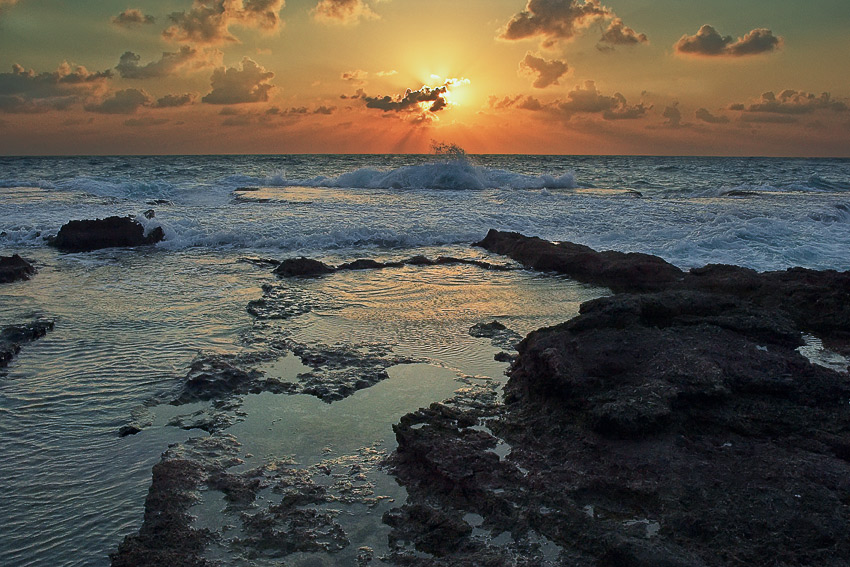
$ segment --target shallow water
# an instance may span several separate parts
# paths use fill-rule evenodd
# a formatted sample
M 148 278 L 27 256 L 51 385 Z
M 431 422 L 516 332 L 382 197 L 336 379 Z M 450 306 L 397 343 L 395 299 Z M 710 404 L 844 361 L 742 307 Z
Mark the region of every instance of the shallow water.
M 510 261 L 468 246 L 494 228 L 619 250 L 655 253 L 685 268 L 720 261 L 765 270 L 799 265 L 814 268 L 850 269 L 850 160 L 806 160 L 520 156 L 477 156 L 471 162 L 449 163 L 422 156 L 234 156 L 193 157 L 0 158 L 0 252 L 32 258 L 39 270 L 33 280 L 0 286 L 0 326 L 42 317 L 57 321 L 55 331 L 25 346 L 0 379 L 0 565 L 103 566 L 125 535 L 138 531 L 153 464 L 164 450 L 178 451 L 200 440 L 221 440 L 245 462 L 236 471 L 285 458 L 313 474 L 323 461 L 365 467 L 363 486 L 400 504 L 405 494 L 376 463 L 395 446 L 391 427 L 402 414 L 450 395 L 456 388 L 499 388 L 507 365 L 492 360 L 511 340 L 470 337 L 469 327 L 497 319 L 518 335 L 574 317 L 581 302 L 606 292 L 559 277 L 522 271 L 485 271 L 473 266 L 412 267 L 339 273 L 316 279 L 278 280 L 266 264 L 243 261 L 304 255 L 335 264 L 364 257 L 390 262 L 417 255 L 480 258 L 496 264 Z M 294 344 L 315 353 L 355 347 L 385 366 L 390 377 L 331 405 L 306 395 L 247 395 L 224 412 L 232 425 L 215 434 L 169 425 L 170 420 L 212 407 L 210 403 L 168 406 L 191 363 L 211 354 L 233 355 L 250 367 L 297 382 L 304 367 L 290 351 Z M 63 255 L 45 246 L 44 238 L 70 219 L 133 214 L 149 228 L 162 226 L 167 239 L 155 247 Z M 295 554 L 287 563 L 309 565 L 353 557 L 361 544 L 379 550 L 386 542 L 380 515 L 392 503 L 384 498 L 373 509 L 361 502 L 336 506 L 351 543 L 339 555 Z M 228 517 L 218 492 L 205 491 L 195 510 L 199 524 L 221 529 Z M 229 564 L 255 561 L 231 544 L 239 528 L 232 528 L 209 553 Z M 271 306 L 263 316 L 252 316 L 246 308 L 261 297 Z M 143 425 L 141 433 L 120 439 L 118 429 L 129 423 Z M 281 496 L 265 492 L 254 512 Z M 317 373 L 331 381 L 352 368 Z M 140 215 L 149 207 L 157 212 L 152 220 Z

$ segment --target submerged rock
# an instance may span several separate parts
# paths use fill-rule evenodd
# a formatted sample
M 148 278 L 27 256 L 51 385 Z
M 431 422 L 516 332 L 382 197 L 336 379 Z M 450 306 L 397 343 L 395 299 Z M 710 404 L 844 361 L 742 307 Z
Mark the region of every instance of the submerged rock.
M 124 217 L 112 216 L 103 219 L 89 220 L 73 220 L 62 226 L 59 232 L 55 237 L 48 239 L 48 244 L 64 251 L 71 252 L 81 252 L 113 247 L 130 247 L 154 244 L 164 239 L 164 233 L 161 227 L 156 227 L 148 235 L 144 235 L 144 227 L 132 217 Z
M 336 267 L 328 265 L 317 260 L 303 257 L 283 260 L 274 271 L 279 277 L 314 276 L 327 274 L 339 271 L 364 270 L 375 270 L 402 267 L 406 265 L 418 267 L 452 265 L 470 265 L 489 270 L 505 271 L 515 269 L 509 266 L 488 263 L 484 261 L 441 256 L 434 260 L 419 255 L 401 261 L 391 262 L 381 262 L 370 259 L 358 259 L 351 262 L 343 263 Z
M 48 331 L 53 330 L 55 322 L 47 320 L 37 320 L 29 323 L 6 326 L 0 329 L 0 368 L 6 367 L 11 361 L 20 351 L 22 345 L 36 340 L 45 336 Z
M 0 256 L 0 283 L 9 283 L 21 280 L 27 280 L 36 273 L 34 266 L 17 254 L 9 257 L 4 256 Z

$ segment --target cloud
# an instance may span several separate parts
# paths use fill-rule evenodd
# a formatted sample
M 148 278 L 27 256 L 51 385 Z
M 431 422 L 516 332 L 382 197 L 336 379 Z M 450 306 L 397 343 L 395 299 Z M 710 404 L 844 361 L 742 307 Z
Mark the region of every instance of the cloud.
M 365 84 L 368 72 L 359 69 L 357 70 L 344 72 L 340 75 L 342 80 L 348 81 L 356 85 L 361 85 Z
M 365 19 L 379 19 L 380 17 L 362 0 L 321 0 L 311 12 L 316 21 L 327 24 L 331 24 L 354 25 Z
M 398 74 L 398 70 L 391 70 L 387 71 L 380 71 L 375 74 L 379 77 L 384 77 L 393 76 Z
M 126 89 L 115 92 L 109 97 L 97 103 L 86 104 L 84 108 L 90 112 L 106 114 L 133 114 L 141 107 L 151 105 L 153 101 L 152 97 L 143 90 L 135 89 Z
M 266 32 L 273 32 L 279 30 L 281 23 L 279 13 L 285 4 L 285 0 L 194 0 L 192 9 L 187 12 L 173 12 L 168 17 L 172 24 L 163 33 L 163 38 L 173 41 L 208 45 L 239 41 L 230 31 L 232 25 L 259 29 Z
M 683 35 L 674 46 L 676 52 L 686 55 L 714 57 L 740 57 L 760 54 L 773 51 L 781 47 L 784 39 L 773 35 L 771 30 L 764 28 L 753 29 L 743 37 L 736 40 L 731 36 L 722 36 L 711 26 L 706 24 L 701 27 L 694 36 Z
M 196 102 L 198 95 L 194 93 L 185 93 L 180 95 L 170 94 L 166 95 L 158 99 L 154 105 L 155 108 L 172 108 L 185 106 L 193 104 Z
M 124 125 L 130 127 L 149 127 L 161 125 L 168 123 L 171 119 L 164 118 L 145 117 L 130 119 L 124 121 Z
M 601 20 L 614 17 L 614 12 L 601 4 L 600 0 L 528 0 L 526 9 L 514 15 L 501 32 L 499 38 L 507 40 L 519 40 L 541 38 L 543 47 L 549 48 L 562 40 L 570 40 L 581 31 Z
M 824 92 L 819 95 L 790 89 L 786 89 L 777 95 L 772 92 L 763 93 L 758 101 L 750 105 L 738 104 L 730 106 L 730 110 L 742 110 L 753 113 L 768 113 L 792 115 L 808 114 L 820 110 L 830 110 L 836 112 L 844 112 L 848 110 L 848 106 L 845 102 L 832 99 L 830 93 Z
M 127 79 L 143 79 L 156 78 L 168 76 L 185 67 L 201 68 L 212 64 L 206 54 L 190 46 L 182 46 L 178 52 L 163 52 L 159 60 L 150 62 L 145 65 L 140 65 L 141 56 L 129 51 L 125 52 L 120 58 L 119 63 L 115 68 L 121 77 Z
M 269 100 L 271 91 L 275 88 L 269 81 L 274 77 L 274 73 L 266 70 L 248 57 L 244 57 L 239 67 L 219 68 L 214 71 L 211 77 L 212 91 L 203 97 L 202 101 L 211 104 L 230 104 L 264 102 Z
M 671 106 L 667 106 L 662 113 L 662 117 L 665 118 L 664 125 L 671 128 L 679 128 L 683 126 L 681 112 L 678 107 L 678 103 L 675 103 Z
M 648 39 L 645 33 L 638 33 L 633 29 L 625 25 L 622 19 L 618 18 L 614 18 L 604 32 L 599 42 L 614 45 L 635 45 L 643 43 L 648 43 Z
M 130 28 L 142 25 L 149 25 L 155 23 L 155 17 L 150 15 L 144 15 L 140 9 L 126 9 L 117 16 L 113 17 L 111 21 L 115 25 Z
M 652 107 L 642 104 L 630 105 L 625 97 L 620 93 L 615 93 L 611 96 L 605 95 L 598 91 L 594 81 L 586 81 L 583 86 L 580 85 L 568 93 L 566 99 L 559 99 L 546 103 L 542 102 L 531 96 L 506 97 L 500 100 L 496 97 L 490 97 L 490 106 L 495 109 L 515 108 L 538 112 L 545 112 L 561 118 L 569 119 L 578 114 L 597 114 L 610 121 L 636 119 L 643 118 Z
M 416 111 L 427 110 L 431 112 L 436 112 L 446 107 L 447 103 L 445 96 L 448 90 L 446 84 L 435 88 L 424 86 L 417 90 L 407 89 L 403 96 L 394 98 L 389 96 L 377 97 L 364 97 L 367 108 L 379 109 L 388 112 L 401 112 L 414 110 Z
M 559 60 L 546 60 L 527 51 L 525 58 L 519 63 L 520 71 L 538 75 L 531 86 L 542 89 L 552 85 L 559 85 L 558 80 L 568 72 L 569 68 L 566 62 Z
M 12 73 L 0 73 L 0 111 L 11 113 L 37 113 L 52 110 L 65 110 L 75 103 L 104 90 L 107 82 L 112 76 L 112 71 L 91 72 L 82 66 L 73 66 L 64 61 L 55 72 L 47 72 L 37 73 L 33 70 L 28 70 L 17 64 L 12 64 Z
M 699 120 L 706 123 L 715 124 L 720 124 L 729 123 L 730 119 L 725 116 L 718 116 L 714 115 L 709 111 L 705 108 L 699 108 L 695 113 L 695 117 Z

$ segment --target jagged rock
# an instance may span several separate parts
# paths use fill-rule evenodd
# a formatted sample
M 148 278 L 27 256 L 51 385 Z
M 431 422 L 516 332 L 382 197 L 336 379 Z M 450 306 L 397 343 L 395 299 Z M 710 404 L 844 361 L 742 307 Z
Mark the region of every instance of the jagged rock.
M 36 273 L 34 266 L 18 255 L 15 254 L 9 257 L 0 256 L 0 283 L 9 283 L 21 280 L 27 280 Z
M 160 227 L 156 227 L 148 235 L 144 235 L 144 227 L 131 217 L 124 217 L 112 216 L 103 219 L 89 220 L 73 220 L 62 226 L 59 232 L 55 237 L 48 239 L 48 244 L 64 251 L 71 252 L 81 252 L 113 247 L 130 247 L 154 244 L 164 239 L 164 232 Z

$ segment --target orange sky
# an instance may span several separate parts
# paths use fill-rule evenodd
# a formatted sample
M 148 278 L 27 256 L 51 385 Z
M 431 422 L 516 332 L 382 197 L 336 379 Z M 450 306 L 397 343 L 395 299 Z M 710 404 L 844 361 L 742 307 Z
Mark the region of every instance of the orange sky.
M 0 0 L 0 151 L 4 154 L 390 153 L 427 152 L 433 141 L 455 143 L 474 153 L 850 156 L 850 34 L 850 7 L 845 0 L 696 1 L 682 0 L 469 0 L 465 2 L 385 0 L 151 0 L 129 7 L 125 1 Z

